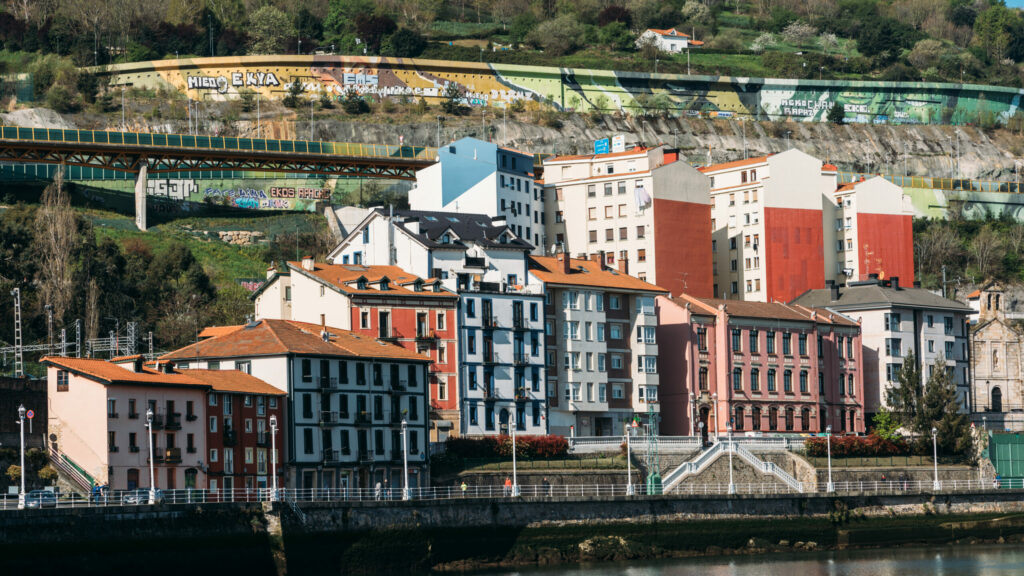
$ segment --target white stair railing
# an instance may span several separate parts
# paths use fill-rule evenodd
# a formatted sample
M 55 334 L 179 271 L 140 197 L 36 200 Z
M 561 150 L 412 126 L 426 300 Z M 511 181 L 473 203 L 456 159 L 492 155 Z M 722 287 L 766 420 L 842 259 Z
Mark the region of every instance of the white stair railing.
M 663 478 L 663 490 L 667 493 L 686 477 L 699 473 L 712 463 L 720 453 L 725 451 L 724 444 L 720 443 L 716 443 L 709 449 L 703 452 L 692 460 L 683 463 Z
M 735 451 L 740 457 L 759 470 L 764 473 L 773 475 L 798 492 L 803 492 L 802 484 L 791 475 L 774 463 L 762 460 L 741 444 L 735 444 Z

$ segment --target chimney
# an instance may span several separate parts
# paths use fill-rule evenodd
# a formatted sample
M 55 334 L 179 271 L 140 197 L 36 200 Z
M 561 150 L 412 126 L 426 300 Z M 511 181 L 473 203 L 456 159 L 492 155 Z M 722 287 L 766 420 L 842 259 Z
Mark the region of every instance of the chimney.
M 163 368 L 162 372 L 166 374 L 170 374 L 174 373 L 174 363 L 171 361 L 169 361 L 164 364 L 163 363 Z
M 618 262 L 618 269 L 621 274 L 628 275 L 629 273 L 628 258 L 620 258 Z
M 901 289 L 899 285 L 899 278 L 898 276 L 895 276 L 891 277 L 891 284 L 893 289 L 895 290 L 899 290 Z
M 268 267 L 266 271 L 266 278 L 269 280 L 273 278 L 273 277 L 276 273 L 276 265 L 271 265 L 273 266 Z
M 570 255 L 563 251 L 558 253 L 556 257 L 561 266 L 559 267 L 559 271 L 564 274 L 569 274 L 571 269 L 571 260 Z
M 144 362 L 143 357 L 139 357 L 134 359 L 133 364 L 133 372 L 139 373 L 143 371 L 143 366 Z
M 313 271 L 314 267 L 314 263 L 313 256 L 309 255 L 303 256 L 301 264 L 303 269 L 307 271 Z
M 839 285 L 834 284 L 830 287 L 831 295 L 831 301 L 835 302 L 840 299 L 840 294 Z
M 590 254 L 588 259 L 592 262 L 598 264 L 599 266 L 602 264 L 604 252 L 600 251 L 596 253 Z

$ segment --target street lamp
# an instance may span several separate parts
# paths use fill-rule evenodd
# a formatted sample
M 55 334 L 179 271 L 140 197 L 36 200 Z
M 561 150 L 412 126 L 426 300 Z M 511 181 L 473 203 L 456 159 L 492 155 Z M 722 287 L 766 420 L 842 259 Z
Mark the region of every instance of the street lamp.
M 691 391 L 689 394 L 690 409 L 689 412 L 690 419 L 689 434 L 692 438 L 694 431 L 694 422 L 696 419 L 695 394 Z
M 271 501 L 276 503 L 278 495 L 278 480 L 276 472 L 277 459 L 276 446 L 276 435 L 278 423 L 276 415 L 271 414 L 269 421 L 271 432 L 271 436 L 272 452 L 271 456 L 272 482 Z
M 635 490 L 632 483 L 631 460 L 631 432 L 630 428 L 636 428 L 637 424 L 634 420 L 631 424 L 627 424 L 626 429 L 627 464 L 627 482 L 626 495 L 631 496 L 635 494 Z
M 659 59 L 656 57 L 654 60 L 654 73 L 657 74 L 657 71 Z
M 406 420 L 404 417 L 401 423 L 403 459 L 403 487 L 402 500 L 409 500 L 410 496 L 408 474 L 408 450 L 407 443 L 408 425 Z
M 937 469 L 937 430 L 934 426 L 931 431 L 931 435 L 933 440 L 933 461 L 934 471 L 933 490 L 937 491 L 941 489 L 940 481 L 939 481 Z
M 25 452 L 24 429 L 26 410 L 24 406 L 20 405 L 18 409 L 20 432 L 20 476 L 21 478 L 18 507 L 20 509 L 24 509 L 25 505 L 26 490 L 25 485 Z
M 153 435 L 152 431 L 153 419 L 154 416 L 152 408 L 148 408 L 146 414 L 146 425 L 148 432 L 149 460 L 150 474 L 149 504 L 151 505 L 155 503 L 156 496 L 155 489 L 155 475 L 153 449 Z
M 718 408 L 717 401 L 718 397 L 717 392 L 713 393 L 712 394 L 713 415 L 714 419 L 714 439 L 717 444 L 718 441 L 718 429 L 717 414 Z
M 728 494 L 736 494 L 736 488 L 733 479 L 733 456 L 734 446 L 732 440 L 732 423 L 730 420 L 727 425 L 729 448 L 729 477 Z
M 516 435 L 515 435 L 517 424 L 517 411 L 513 407 L 512 415 L 512 419 L 510 423 L 512 441 L 513 475 L 512 496 L 514 497 L 519 496 L 519 489 L 517 481 L 517 470 L 516 447 Z
M 828 493 L 834 492 L 834 484 L 832 478 L 831 456 L 830 445 L 831 429 L 830 425 L 826 427 L 827 452 L 828 462 L 828 479 L 826 489 Z

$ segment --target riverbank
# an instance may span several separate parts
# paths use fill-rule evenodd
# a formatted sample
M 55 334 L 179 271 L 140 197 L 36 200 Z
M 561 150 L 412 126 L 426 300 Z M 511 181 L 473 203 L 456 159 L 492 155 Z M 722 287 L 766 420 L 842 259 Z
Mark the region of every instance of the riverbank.
M 256 575 L 306 575 L 452 572 L 479 569 L 726 555 L 773 554 L 958 542 L 1024 542 L 1024 491 L 999 490 L 985 493 L 734 496 L 625 498 L 611 499 L 472 499 L 435 502 L 357 502 L 301 503 L 298 510 L 289 505 L 233 504 L 12 511 L 0 513 L 0 572 L 105 574 L 145 563 L 149 574 L 211 573 L 215 570 Z

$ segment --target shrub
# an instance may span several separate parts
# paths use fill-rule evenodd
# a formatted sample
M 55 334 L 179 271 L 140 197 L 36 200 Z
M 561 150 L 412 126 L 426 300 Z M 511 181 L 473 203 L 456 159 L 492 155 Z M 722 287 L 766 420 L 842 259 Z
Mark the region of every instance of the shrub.
M 873 434 L 866 437 L 850 436 L 833 436 L 831 440 L 831 455 L 836 458 L 843 457 L 882 457 L 911 455 L 910 445 L 903 437 L 890 440 Z M 823 437 L 816 437 L 805 440 L 805 449 L 808 456 L 817 457 L 826 457 L 828 453 L 827 439 Z
M 482 458 L 511 457 L 512 451 L 512 444 L 511 437 L 507 435 L 482 437 L 450 437 L 446 443 L 446 451 L 449 456 L 465 458 Z M 568 442 L 565 437 L 554 435 L 516 435 L 516 453 L 518 457 L 541 458 L 553 458 L 565 456 L 568 452 Z

